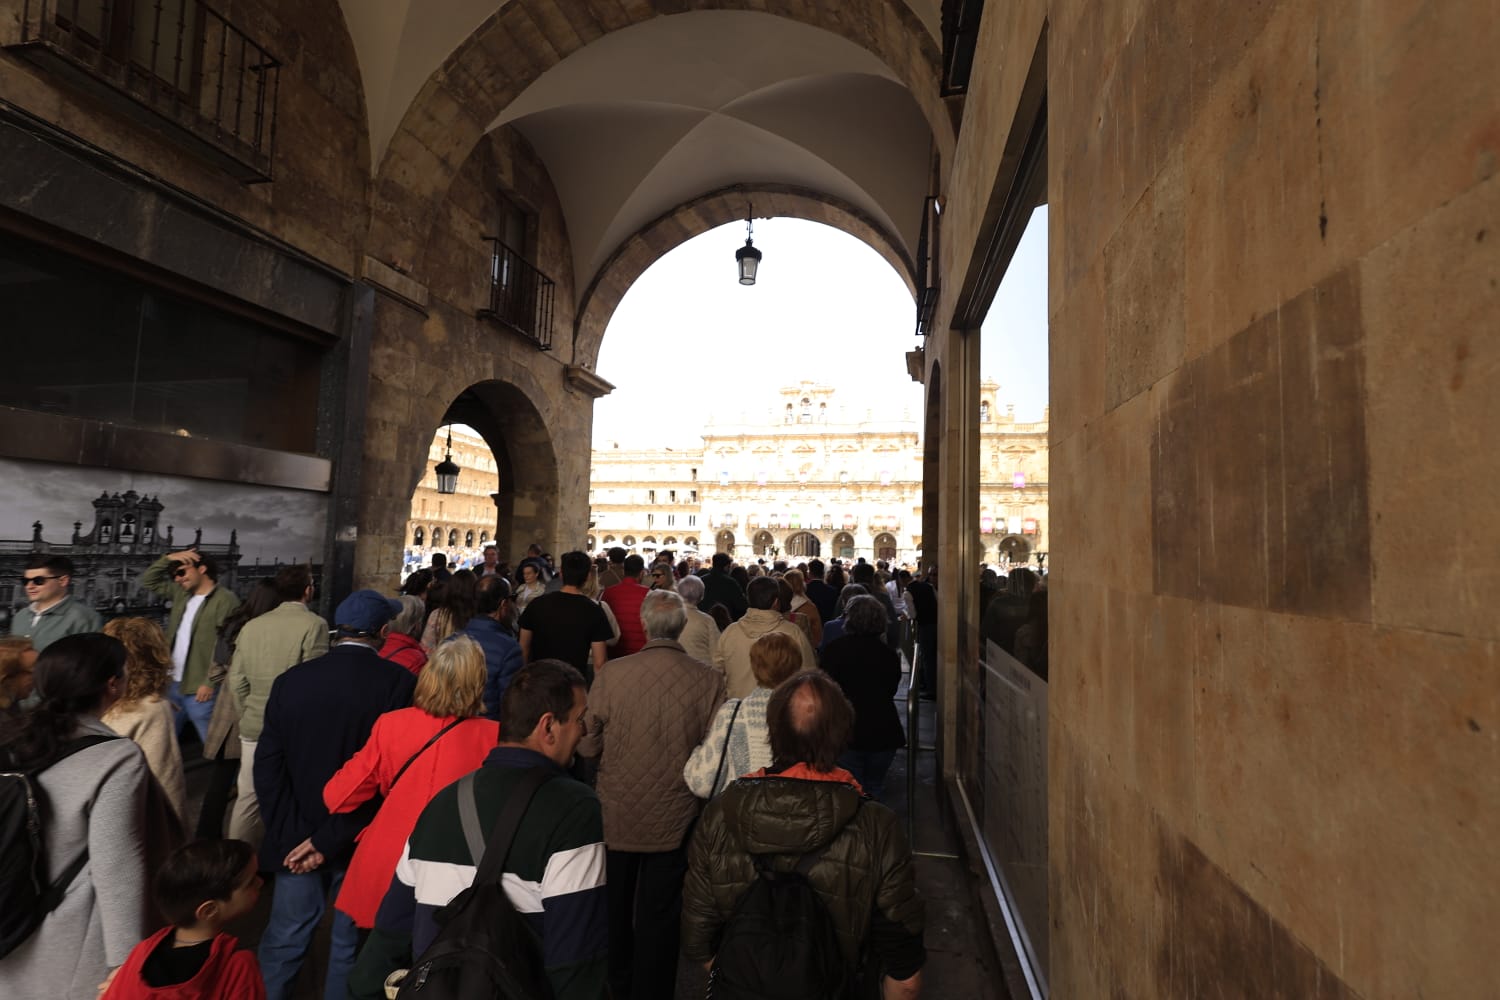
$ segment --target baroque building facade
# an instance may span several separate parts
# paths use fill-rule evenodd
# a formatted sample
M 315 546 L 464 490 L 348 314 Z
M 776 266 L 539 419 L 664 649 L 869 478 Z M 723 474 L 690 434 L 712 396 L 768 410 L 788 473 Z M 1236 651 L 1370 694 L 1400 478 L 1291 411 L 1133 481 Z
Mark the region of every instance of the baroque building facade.
M 910 413 L 844 406 L 833 386 L 803 382 L 780 389 L 774 402 L 757 411 L 710 415 L 701 449 L 623 449 L 613 445 L 595 449 L 592 457 L 590 552 L 617 546 L 649 556 L 666 549 L 681 554 L 728 552 L 739 560 L 827 558 L 881 560 L 914 565 L 923 557 L 921 424 Z M 1016 422 L 1013 409 L 998 401 L 999 384 L 987 379 L 981 386 L 980 414 L 984 476 L 981 498 L 980 547 L 989 564 L 1003 567 L 1044 561 L 1047 526 L 1047 421 Z

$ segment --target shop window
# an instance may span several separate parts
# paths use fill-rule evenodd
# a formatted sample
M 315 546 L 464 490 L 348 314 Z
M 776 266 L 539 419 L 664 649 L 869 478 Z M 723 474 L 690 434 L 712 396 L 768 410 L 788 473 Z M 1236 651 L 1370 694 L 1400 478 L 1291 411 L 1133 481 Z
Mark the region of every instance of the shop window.
M 6 335 L 6 372 L 0 383 L 0 405 L 294 452 L 314 452 L 322 350 L 314 344 L 199 303 L 175 297 L 27 241 L 0 234 L 0 315 Z

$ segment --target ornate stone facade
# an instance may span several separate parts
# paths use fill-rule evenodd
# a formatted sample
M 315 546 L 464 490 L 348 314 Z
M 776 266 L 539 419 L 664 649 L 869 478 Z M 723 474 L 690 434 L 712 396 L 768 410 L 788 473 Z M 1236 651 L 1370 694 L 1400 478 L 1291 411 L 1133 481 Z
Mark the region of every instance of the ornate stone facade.
M 649 555 L 661 549 L 704 554 L 726 550 L 740 559 L 832 557 L 916 563 L 922 553 L 922 446 L 919 422 L 912 413 L 843 406 L 832 386 L 804 382 L 780 389 L 775 403 L 755 412 L 711 415 L 699 450 L 595 448 L 592 461 L 590 550 L 618 545 Z M 999 384 L 987 380 L 981 387 L 980 417 L 983 428 L 982 546 L 987 560 L 996 565 L 1023 564 L 1045 549 L 1047 527 L 1047 422 L 1019 423 L 998 401 Z

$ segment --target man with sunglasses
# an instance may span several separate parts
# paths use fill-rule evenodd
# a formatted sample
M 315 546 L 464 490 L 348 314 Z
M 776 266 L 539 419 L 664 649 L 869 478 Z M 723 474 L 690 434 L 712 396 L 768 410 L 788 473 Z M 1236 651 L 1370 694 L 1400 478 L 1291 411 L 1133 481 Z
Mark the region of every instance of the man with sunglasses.
M 68 635 L 100 631 L 103 623 L 99 614 L 68 593 L 74 568 L 72 561 L 64 556 L 37 553 L 28 558 L 23 577 L 25 592 L 30 604 L 16 615 L 11 629 L 13 636 L 30 637 L 34 649 L 39 652 L 58 639 Z
M 208 680 L 218 633 L 223 623 L 241 602 L 230 590 L 217 586 L 217 567 L 210 558 L 195 550 L 189 549 L 164 554 L 147 569 L 140 585 L 169 601 L 170 609 L 165 633 L 172 652 L 173 681 L 167 695 L 181 711 L 177 716 L 177 730 L 179 737 L 186 722 L 191 722 L 202 740 L 206 741 L 207 729 L 214 710 L 216 689 Z

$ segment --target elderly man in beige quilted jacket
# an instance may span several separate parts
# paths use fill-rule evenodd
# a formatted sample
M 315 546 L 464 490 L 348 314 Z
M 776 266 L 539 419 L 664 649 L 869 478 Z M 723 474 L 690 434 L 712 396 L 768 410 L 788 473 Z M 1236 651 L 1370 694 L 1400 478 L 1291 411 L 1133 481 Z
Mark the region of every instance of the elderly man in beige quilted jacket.
M 600 760 L 597 787 L 603 810 L 609 920 L 609 979 L 615 1000 L 669 998 L 675 995 L 682 885 L 687 865 L 685 840 L 701 804 L 682 780 L 683 765 L 707 732 L 724 695 L 724 675 L 687 654 L 677 640 L 685 626 L 686 612 L 679 594 L 659 589 L 645 596 L 640 612 L 648 642 L 639 652 L 614 660 L 598 674 L 589 695 L 585 734 L 577 752 Z

